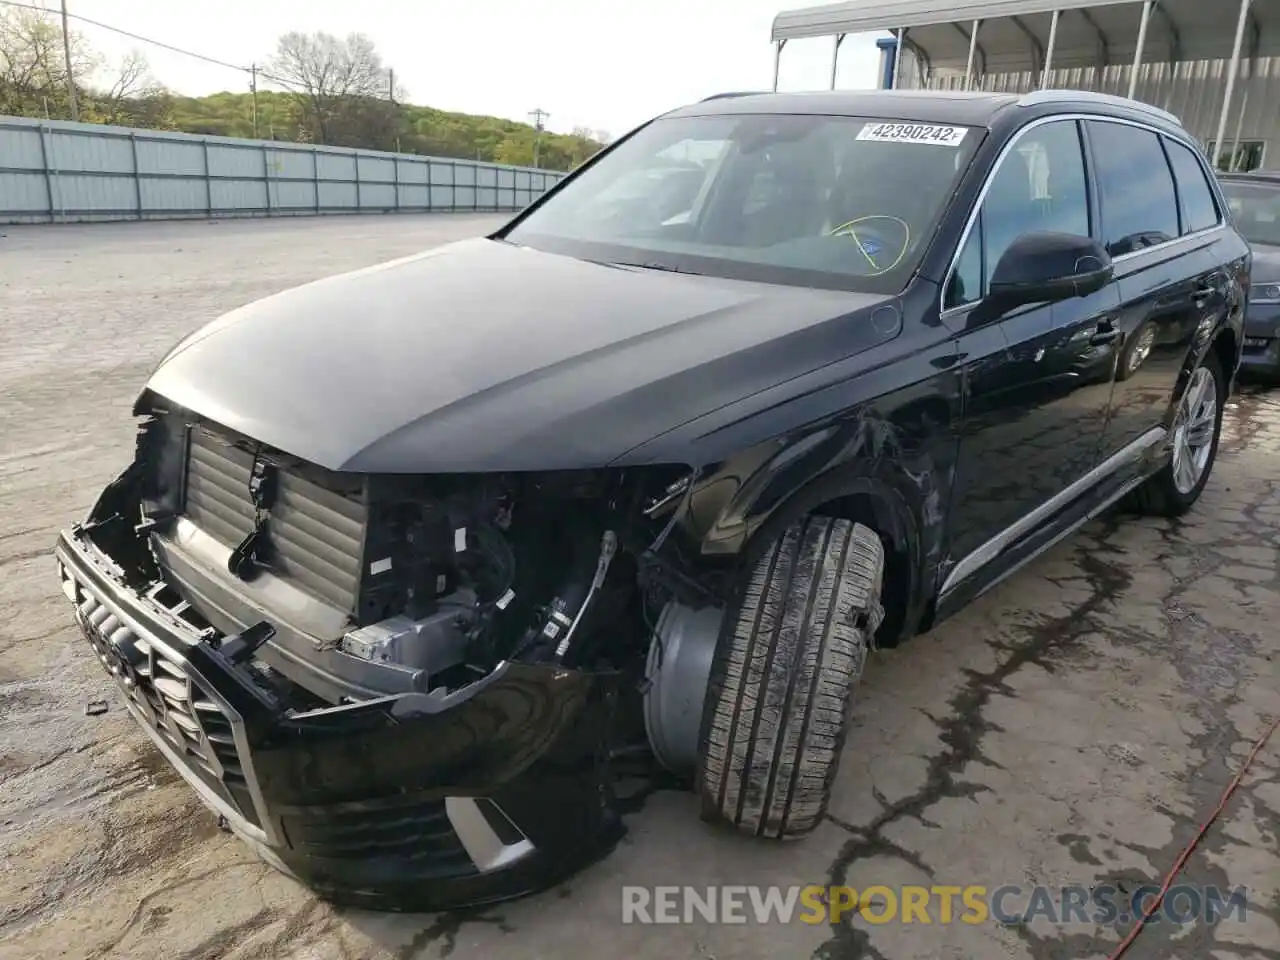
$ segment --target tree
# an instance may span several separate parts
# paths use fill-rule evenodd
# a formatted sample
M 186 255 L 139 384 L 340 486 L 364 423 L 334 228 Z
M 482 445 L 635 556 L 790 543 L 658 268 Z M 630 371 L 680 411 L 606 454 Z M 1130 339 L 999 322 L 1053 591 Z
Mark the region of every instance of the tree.
M 60 24 L 51 17 L 27 9 L 0 9 L 0 114 L 69 118 L 70 110 L 65 57 Z M 168 125 L 168 93 L 152 77 L 146 59 L 136 52 L 125 57 L 113 70 L 93 52 L 81 34 L 73 32 L 68 35 L 72 69 L 82 116 L 85 121 L 158 127 Z M 105 75 L 105 88 L 95 82 Z
M 533 139 L 529 137 L 508 136 L 499 143 L 493 153 L 493 162 L 517 166 L 533 166 Z
M 115 70 L 115 79 L 104 89 L 91 97 L 92 118 L 109 124 L 143 126 L 153 128 L 167 125 L 170 119 L 172 100 L 167 90 L 155 80 L 145 57 L 135 51 L 126 55 Z
M 325 34 L 287 34 L 280 38 L 275 62 L 260 72 L 257 94 L 224 92 L 197 98 L 171 94 L 154 79 L 144 58 L 135 51 L 113 66 L 104 62 L 76 32 L 69 36 L 81 117 L 86 121 L 244 138 L 254 136 L 256 109 L 258 134 L 281 140 L 402 151 L 421 155 L 531 165 L 536 132 L 529 124 L 503 118 L 453 113 L 410 104 L 368 39 L 357 34 L 341 40 Z M 0 114 L 64 119 L 70 115 L 60 20 L 34 11 L 0 6 Z M 566 170 L 594 154 L 602 145 L 585 127 L 569 135 L 542 131 L 539 164 L 546 169 Z M 261 83 L 282 84 L 288 92 L 261 89 Z
M 290 32 L 280 37 L 268 76 L 291 91 L 316 143 L 343 144 L 374 132 L 383 137 L 394 127 L 392 101 L 397 99 L 390 76 L 371 40 L 363 34 L 352 34 L 343 39 L 321 32 L 309 34 Z
M 61 29 L 53 19 L 38 12 L 21 8 L 0 8 L 0 114 L 60 117 L 69 116 L 69 98 Z M 81 35 L 73 32 L 69 36 L 73 74 L 81 84 L 98 69 L 99 64 Z

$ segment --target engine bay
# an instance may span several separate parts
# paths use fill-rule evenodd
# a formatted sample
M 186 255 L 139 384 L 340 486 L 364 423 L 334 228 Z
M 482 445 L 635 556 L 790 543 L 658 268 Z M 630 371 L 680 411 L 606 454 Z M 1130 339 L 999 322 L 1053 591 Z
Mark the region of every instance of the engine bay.
M 715 565 L 695 565 L 685 524 L 697 473 L 686 466 L 467 475 L 363 475 L 330 473 L 177 410 L 156 410 L 140 426 L 137 463 L 142 518 L 135 529 L 154 574 L 223 634 L 246 632 L 258 610 L 275 629 L 252 663 L 253 671 L 289 708 L 302 711 L 409 691 L 444 697 L 490 674 L 502 663 L 548 665 L 568 670 L 622 675 L 623 687 L 656 702 L 664 697 L 660 672 L 665 641 L 674 655 L 695 611 L 711 608 L 713 635 L 725 576 Z M 301 610 L 325 610 L 324 627 L 299 627 Z
M 479 477 L 370 478 L 371 531 L 379 531 L 380 543 L 365 550 L 368 561 L 357 625 L 343 636 L 340 649 L 352 656 L 424 669 L 430 674 L 429 688 L 450 688 L 505 661 L 558 664 L 572 669 L 623 670 L 645 656 L 655 606 L 670 598 L 654 542 L 663 535 L 663 525 L 644 515 L 652 483 L 640 483 L 617 470 L 582 474 Z

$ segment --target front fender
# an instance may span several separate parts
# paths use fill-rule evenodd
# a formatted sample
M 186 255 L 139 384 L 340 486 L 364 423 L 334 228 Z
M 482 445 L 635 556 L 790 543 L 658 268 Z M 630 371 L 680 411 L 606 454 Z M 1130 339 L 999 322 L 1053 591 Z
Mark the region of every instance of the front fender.
M 910 634 L 926 608 L 943 554 L 945 514 L 952 479 L 955 445 L 950 425 L 953 409 L 942 397 L 926 396 L 898 406 L 890 419 L 868 404 L 847 418 L 762 444 L 724 463 L 696 486 L 685 521 L 686 532 L 704 558 L 733 556 L 744 569 L 792 522 L 817 511 L 852 518 L 873 527 L 885 542 L 895 593 L 905 601 L 904 624 Z

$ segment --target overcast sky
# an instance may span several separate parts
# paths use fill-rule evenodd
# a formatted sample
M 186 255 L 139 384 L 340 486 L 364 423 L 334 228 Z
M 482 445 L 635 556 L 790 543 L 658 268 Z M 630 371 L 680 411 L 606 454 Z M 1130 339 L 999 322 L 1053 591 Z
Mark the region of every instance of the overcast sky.
M 197 4 L 187 0 L 67 0 L 70 12 L 235 64 L 269 61 L 277 36 L 287 31 L 362 32 L 370 36 L 414 104 L 525 120 L 536 106 L 550 112 L 548 127 L 559 132 L 582 126 L 619 135 L 655 114 L 718 91 L 768 88 L 772 83 L 773 49 L 769 39 L 772 18 L 781 10 L 811 4 L 801 0 L 465 0 L 227 0 Z M 177 92 L 193 95 L 248 88 L 246 75 L 146 45 L 82 23 L 75 25 L 99 51 L 115 59 L 136 48 L 145 53 L 158 80 Z M 831 39 L 789 42 L 782 59 L 781 90 L 822 89 L 829 85 Z M 838 85 L 845 88 L 875 87 L 878 59 L 874 35 L 848 37 L 842 48 Z M 33 0 L 56 10 L 59 0 Z

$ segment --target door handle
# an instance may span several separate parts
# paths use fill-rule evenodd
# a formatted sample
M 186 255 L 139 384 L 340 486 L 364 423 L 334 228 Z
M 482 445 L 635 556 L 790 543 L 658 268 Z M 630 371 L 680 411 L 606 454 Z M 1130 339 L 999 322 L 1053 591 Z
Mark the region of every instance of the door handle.
M 1110 320 L 1103 320 L 1098 323 L 1096 332 L 1090 338 L 1090 344 L 1096 346 L 1109 344 L 1114 342 L 1119 339 L 1121 335 L 1121 331 L 1113 325 Z
M 1205 281 L 1198 284 L 1193 291 L 1193 299 L 1197 301 L 1202 301 L 1211 297 L 1218 291 L 1216 287 L 1213 283 Z

